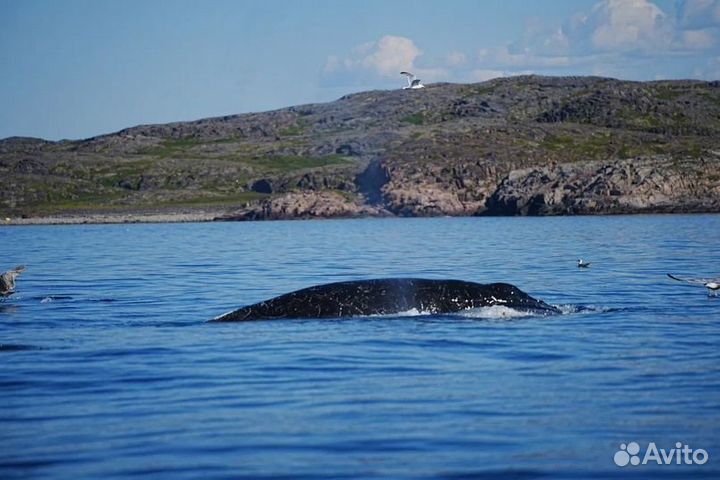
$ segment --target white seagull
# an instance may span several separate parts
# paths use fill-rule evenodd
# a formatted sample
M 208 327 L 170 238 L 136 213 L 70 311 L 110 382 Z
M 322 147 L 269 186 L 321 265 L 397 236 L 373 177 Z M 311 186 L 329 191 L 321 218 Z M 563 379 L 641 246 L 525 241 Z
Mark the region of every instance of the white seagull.
M 403 87 L 403 89 L 417 89 L 424 88 L 424 86 L 421 82 L 413 73 L 404 71 L 399 73 L 405 76 L 407 80 L 408 84 L 407 86 Z
M 701 285 L 707 288 L 709 294 L 715 294 L 720 293 L 720 279 L 716 278 L 715 279 L 693 278 L 683 278 L 674 276 L 668 273 L 667 276 L 672 279 L 678 281 L 696 285 Z
M 578 259 L 577 264 L 578 268 L 588 268 L 591 264 L 591 262 L 586 262 L 582 259 Z

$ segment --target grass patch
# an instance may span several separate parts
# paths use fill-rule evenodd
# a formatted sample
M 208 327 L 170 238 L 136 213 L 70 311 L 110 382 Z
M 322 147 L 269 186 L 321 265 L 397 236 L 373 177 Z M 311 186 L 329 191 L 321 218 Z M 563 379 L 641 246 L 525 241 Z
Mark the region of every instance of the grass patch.
M 625 109 L 620 112 L 618 116 L 624 120 L 630 128 L 637 128 L 642 130 L 662 127 L 663 125 L 659 118 L 653 115 L 639 113 Z
M 628 128 L 649 131 L 660 132 L 664 132 L 676 135 L 685 135 L 689 132 L 694 131 L 702 131 L 708 128 L 712 128 L 712 125 L 698 125 L 682 111 L 674 111 L 666 115 L 634 112 L 626 109 L 620 112 L 619 116 L 625 123 Z
M 122 207 L 111 204 L 110 202 L 124 198 L 127 195 L 119 193 L 111 193 L 113 194 L 95 195 L 84 195 L 74 199 L 69 200 L 51 201 L 28 205 L 23 207 L 22 210 L 31 212 L 36 215 L 46 215 L 66 212 L 81 211 L 90 211 L 115 210 L 128 207 Z
M 580 136 L 576 137 L 568 135 L 548 135 L 539 145 L 549 152 L 558 154 L 568 161 L 603 160 L 614 157 L 625 158 L 632 158 L 643 155 L 667 153 L 667 144 L 643 142 L 634 144 L 626 142 L 609 132 L 605 132 L 585 137 Z
M 155 206 L 166 207 L 180 207 L 184 206 L 191 207 L 214 206 L 218 206 L 249 202 L 265 198 L 269 195 L 256 192 L 242 192 L 235 194 L 215 197 L 201 196 L 189 199 L 182 199 L 143 204 L 143 206 L 151 207 Z
M 611 155 L 613 148 L 613 139 L 610 134 L 606 133 L 599 135 L 592 135 L 588 137 L 575 137 L 568 135 L 549 135 L 541 142 L 540 146 L 547 150 L 554 152 L 562 152 L 578 159 L 593 159 L 606 158 Z
M 676 99 L 684 94 L 685 92 L 681 90 L 670 87 L 660 87 L 655 90 L 654 95 L 656 99 L 671 101 Z
M 705 100 L 710 102 L 716 105 L 716 106 L 720 106 L 720 96 L 712 94 L 713 93 L 707 92 L 697 92 L 697 94 Z
M 167 139 L 162 141 L 161 145 L 142 149 L 137 153 L 163 158 L 170 158 L 175 157 L 179 154 L 187 155 L 188 150 L 191 150 L 196 147 L 204 145 L 217 144 L 225 144 L 239 142 L 238 138 L 232 137 L 217 139 L 206 139 L 188 137 L 176 139 Z
M 161 145 L 139 149 L 138 153 L 162 158 L 167 158 L 175 156 L 176 154 L 180 152 L 201 144 L 200 140 L 194 139 L 180 139 L 176 140 L 164 140 Z
M 296 124 L 283 129 L 278 132 L 280 136 L 299 136 L 303 134 L 305 129 L 304 126 L 297 122 Z
M 478 87 L 470 86 L 463 88 L 460 92 L 460 96 L 463 98 L 468 98 L 478 96 L 495 94 L 496 86 L 486 86 Z
M 422 125 L 425 123 L 425 117 L 424 113 L 420 112 L 421 113 L 417 113 L 409 115 L 401 119 L 403 122 L 412 124 L 417 126 Z
M 98 173 L 98 183 L 103 186 L 108 187 L 117 187 L 119 182 L 123 180 L 134 179 L 139 179 L 140 176 L 149 171 L 153 164 L 153 162 L 145 160 L 128 163 L 124 163 L 116 167 L 110 172 Z
M 129 202 L 125 204 L 111 203 L 111 202 L 124 199 L 130 199 L 131 195 L 121 194 L 110 194 L 99 196 L 84 196 L 76 199 L 64 201 L 39 203 L 16 209 L 28 213 L 41 216 L 65 213 L 84 212 L 98 213 L 107 212 L 132 212 L 137 210 L 187 207 L 189 208 L 214 207 L 251 202 L 267 197 L 267 195 L 255 192 L 242 192 L 229 195 L 217 196 L 210 196 L 200 193 L 198 197 L 186 199 L 164 200 L 155 201 L 151 199 L 137 203 Z
M 540 145 L 544 148 L 551 151 L 562 151 L 572 147 L 575 145 L 575 141 L 572 136 L 562 135 L 547 135 L 542 141 Z
M 277 156 L 259 157 L 248 159 L 243 159 L 248 165 L 276 172 L 288 172 L 297 170 L 324 167 L 326 166 L 343 164 L 351 162 L 347 158 L 336 154 L 319 157 L 293 156 Z
M 686 143 L 684 147 L 684 152 L 689 156 L 697 159 L 702 157 L 706 154 L 706 149 L 696 144 L 690 144 Z

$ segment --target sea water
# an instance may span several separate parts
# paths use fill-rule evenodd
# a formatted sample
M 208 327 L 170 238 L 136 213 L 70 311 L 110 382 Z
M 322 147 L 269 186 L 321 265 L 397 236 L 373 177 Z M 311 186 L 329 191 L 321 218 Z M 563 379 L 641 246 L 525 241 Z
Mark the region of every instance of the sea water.
M 675 282 L 665 275 L 720 276 L 719 215 L 590 217 L 385 219 L 277 222 L 0 227 L 0 269 L 26 264 L 28 269 L 17 281 L 17 293 L 0 304 L 0 478 L 74 479 L 147 477 L 164 479 L 323 478 L 720 478 L 720 298 L 709 297 L 704 288 Z M 500 307 L 454 316 L 429 316 L 417 311 L 386 317 L 210 324 L 209 319 L 243 305 L 318 283 L 380 277 L 417 277 L 512 283 L 535 297 L 559 306 L 565 314 L 547 317 L 524 316 Z M 678 443 L 709 454 L 704 464 L 641 462 L 650 443 L 669 452 Z M 637 465 L 618 466 L 616 460 L 634 442 L 639 446 Z M 593 263 L 587 270 L 575 267 L 578 257 Z

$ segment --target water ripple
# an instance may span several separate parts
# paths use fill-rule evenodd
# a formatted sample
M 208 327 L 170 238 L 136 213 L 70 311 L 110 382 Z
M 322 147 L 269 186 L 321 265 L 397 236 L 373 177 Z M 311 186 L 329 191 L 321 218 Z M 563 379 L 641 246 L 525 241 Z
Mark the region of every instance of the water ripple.
M 671 449 L 678 440 L 712 452 L 718 451 L 720 371 L 720 301 L 665 279 L 666 271 L 693 272 L 720 264 L 720 253 L 708 231 L 720 231 L 720 215 L 668 216 L 495 219 L 491 218 L 52 227 L 12 228 L 4 258 L 21 259 L 30 266 L 18 283 L 18 293 L 0 303 L 0 438 L 0 478 L 127 478 L 192 479 L 281 478 L 292 479 L 391 478 L 395 479 L 514 478 L 719 478 L 713 465 L 668 466 L 627 471 L 611 462 L 621 443 L 633 441 Z M 563 315 L 477 318 L 450 315 L 210 324 L 204 322 L 223 311 L 313 284 L 380 276 L 416 276 L 509 282 L 563 309 Z M 581 256 L 594 262 L 589 271 L 579 272 L 574 263 Z M 72 277 L 61 274 L 72 266 Z

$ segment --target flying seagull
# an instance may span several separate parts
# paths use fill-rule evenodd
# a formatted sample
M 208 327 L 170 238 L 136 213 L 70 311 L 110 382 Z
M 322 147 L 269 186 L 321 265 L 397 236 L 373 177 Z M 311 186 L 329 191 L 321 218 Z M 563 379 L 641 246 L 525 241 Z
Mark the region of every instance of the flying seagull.
M 701 285 L 707 288 L 709 293 L 717 293 L 720 289 L 720 279 L 688 278 L 683 278 L 674 276 L 668 273 L 667 276 L 672 279 L 678 281 L 696 285 Z
M 0 277 L 0 296 L 8 296 L 13 294 L 15 289 L 15 278 L 27 269 L 25 266 L 18 266 L 13 269 L 1 274 Z
M 403 89 L 417 89 L 424 88 L 424 86 L 421 82 L 420 79 L 416 78 L 414 74 L 410 72 L 403 71 L 399 73 L 405 76 L 407 80 L 408 84 L 407 86 L 403 87 Z
M 578 268 L 588 268 L 591 264 L 591 262 L 586 262 L 582 259 L 578 259 L 577 264 Z

